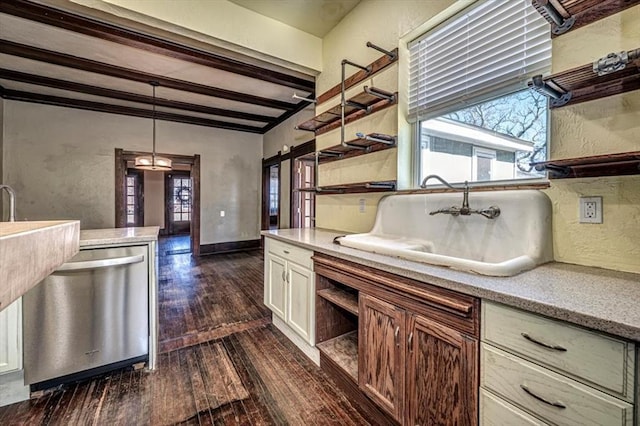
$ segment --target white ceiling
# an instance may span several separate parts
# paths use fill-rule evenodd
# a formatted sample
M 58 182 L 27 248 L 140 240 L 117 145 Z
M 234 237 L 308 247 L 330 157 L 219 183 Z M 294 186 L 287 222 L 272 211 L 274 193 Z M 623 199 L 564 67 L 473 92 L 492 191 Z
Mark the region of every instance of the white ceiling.
M 322 38 L 346 16 L 361 0 L 229 0 L 233 3 L 316 36 Z
M 175 54 L 172 50 L 142 43 L 130 31 L 124 40 L 106 31 L 87 31 L 92 25 L 90 20 L 43 6 L 17 0 L 2 0 L 0 6 L 0 93 L 4 98 L 69 106 L 88 109 L 115 107 L 135 108 L 149 115 L 152 108 L 152 92 L 151 81 L 160 81 L 160 86 L 156 89 L 157 99 L 165 102 L 156 111 L 174 114 L 173 119 L 185 118 L 186 122 L 196 118 L 203 125 L 227 128 L 262 133 L 308 103 L 292 99 L 292 95 L 313 96 L 313 77 L 301 78 L 299 73 L 292 73 L 297 89 L 288 83 L 287 73 L 279 71 L 278 79 L 269 81 L 264 76 L 273 72 L 254 65 L 249 75 L 236 67 L 237 59 L 228 70 L 216 68 L 214 62 L 197 60 L 188 55 Z M 78 27 L 65 27 L 76 18 L 80 19 Z M 193 57 L 206 56 L 207 52 L 197 49 Z M 66 19 L 56 15 L 59 11 Z M 303 84 L 308 90 L 300 89 Z

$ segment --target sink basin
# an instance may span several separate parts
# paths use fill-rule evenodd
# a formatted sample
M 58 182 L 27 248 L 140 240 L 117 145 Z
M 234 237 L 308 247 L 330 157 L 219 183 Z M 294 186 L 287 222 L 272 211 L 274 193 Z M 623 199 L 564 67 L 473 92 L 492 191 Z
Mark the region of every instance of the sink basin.
M 511 276 L 553 260 L 551 228 L 551 202 L 544 193 L 534 190 L 498 191 L 470 192 L 469 201 L 472 208 L 500 207 L 501 215 L 494 219 L 489 219 L 477 214 L 466 216 L 453 216 L 445 214 L 429 215 L 432 211 L 461 205 L 462 193 L 391 195 L 380 200 L 375 225 L 369 233 L 348 235 L 339 239 L 341 245 L 368 251 L 490 276 Z

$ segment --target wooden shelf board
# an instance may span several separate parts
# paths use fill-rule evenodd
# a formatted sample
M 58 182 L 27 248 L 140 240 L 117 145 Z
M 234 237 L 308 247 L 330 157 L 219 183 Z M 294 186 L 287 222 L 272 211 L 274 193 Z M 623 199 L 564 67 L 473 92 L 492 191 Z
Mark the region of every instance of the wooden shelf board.
M 392 181 L 385 181 L 369 182 L 346 184 L 342 185 L 322 186 L 317 189 L 317 193 L 321 195 L 322 193 L 332 194 L 338 193 L 343 194 L 356 193 L 379 192 L 393 192 L 396 188 L 396 180 Z M 375 184 L 387 185 L 385 184 L 393 185 L 393 188 L 383 187 L 372 187 L 369 185 L 377 185 Z
M 557 108 L 606 97 L 617 94 L 640 89 L 640 57 L 634 60 L 629 62 L 624 69 L 601 76 L 598 76 L 593 70 L 593 64 L 588 64 L 565 71 L 549 76 L 543 78 L 543 81 L 559 88 L 566 92 L 571 92 L 571 99 L 565 104 L 558 106 L 551 105 L 551 108 Z M 528 87 L 532 87 L 531 81 Z
M 553 179 L 570 178 L 593 177 L 627 175 L 633 175 L 640 174 L 640 151 L 619 153 L 594 156 L 563 159 L 533 163 L 531 164 L 541 171 L 545 169 L 549 171 L 549 178 Z
M 319 164 L 322 164 L 354 157 L 370 153 L 384 150 L 396 147 L 396 144 L 390 144 L 372 141 L 361 138 L 357 138 L 346 142 L 349 144 L 362 147 L 367 149 L 360 149 L 355 147 L 343 146 L 340 144 L 320 150 Z M 301 161 L 315 162 L 315 152 L 296 158 Z M 382 138 L 391 138 L 390 135 L 376 133 L 372 133 L 366 136 Z
M 388 55 L 384 55 L 369 65 L 372 71 L 368 73 L 363 70 L 359 71 L 346 79 L 345 82 L 345 89 L 348 89 L 363 81 L 370 78 L 377 73 L 381 71 L 394 63 L 398 61 L 398 49 L 397 48 L 392 51 L 395 55 L 395 59 L 391 59 Z M 317 97 L 317 106 L 340 94 L 341 90 L 341 84 L 338 84 Z
M 333 361 L 353 378 L 357 383 L 358 377 L 358 330 L 353 331 L 315 345 L 322 353 Z
M 318 290 L 317 295 L 340 307 L 357 316 L 358 314 L 358 299 L 357 295 L 337 288 L 326 288 L 328 289 Z
M 365 92 L 361 92 L 347 101 L 357 102 L 370 108 L 369 112 L 349 105 L 345 106 L 345 125 L 369 114 L 374 113 L 390 106 L 396 104 L 397 100 L 391 101 L 369 94 Z M 297 126 L 298 130 L 314 131 L 318 135 L 334 129 L 340 126 L 341 117 L 340 112 L 340 106 L 338 105 L 313 118 L 302 123 Z M 395 99 L 398 98 L 396 93 Z
M 640 0 L 628 0 L 624 1 L 618 0 L 558 0 L 570 16 L 575 17 L 575 22 L 568 32 L 609 16 L 637 4 L 640 4 Z M 545 19 L 551 24 L 552 28 L 556 27 L 555 23 L 551 20 L 546 12 L 540 7 L 541 0 L 533 0 L 532 4 Z M 552 37 L 556 37 L 561 35 L 555 35 L 552 31 Z

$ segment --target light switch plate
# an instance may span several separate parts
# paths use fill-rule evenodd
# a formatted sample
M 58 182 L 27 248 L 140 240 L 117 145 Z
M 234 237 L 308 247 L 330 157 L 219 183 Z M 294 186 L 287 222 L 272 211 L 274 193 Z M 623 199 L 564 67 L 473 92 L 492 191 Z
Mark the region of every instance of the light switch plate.
M 601 224 L 603 223 L 602 206 L 602 196 L 593 196 L 591 197 L 580 197 L 579 210 L 579 217 L 580 223 L 590 223 Z

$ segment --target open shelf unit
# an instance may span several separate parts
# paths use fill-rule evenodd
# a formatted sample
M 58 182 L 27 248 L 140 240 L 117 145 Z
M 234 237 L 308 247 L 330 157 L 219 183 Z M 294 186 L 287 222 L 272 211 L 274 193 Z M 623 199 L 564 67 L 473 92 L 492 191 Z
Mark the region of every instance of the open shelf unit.
M 371 133 L 367 135 L 359 135 L 358 138 L 348 141 L 346 147 L 340 144 L 317 151 L 318 159 L 318 163 L 321 164 L 358 156 L 373 152 L 389 149 L 395 147 L 398 139 L 394 136 L 378 133 Z M 316 153 L 311 153 L 304 156 L 297 158 L 303 161 L 316 161 Z
M 549 170 L 549 179 L 596 177 L 626 175 L 635 175 L 640 174 L 640 151 L 602 155 L 566 159 L 552 160 L 541 162 L 531 163 L 538 171 Z
M 572 30 L 586 25 L 621 11 L 625 9 L 640 3 L 640 0 L 557 0 L 553 1 L 545 0 L 532 0 L 532 5 L 551 25 L 552 36 L 558 36 Z
M 323 356 L 327 358 L 355 382 L 357 382 L 358 368 L 358 291 L 332 279 L 318 274 L 316 278 L 316 317 L 323 321 L 317 321 L 316 338 L 316 346 Z
M 346 101 L 345 108 L 345 124 L 352 122 L 365 116 L 382 110 L 396 104 L 397 100 L 397 93 L 388 92 L 377 88 L 365 86 L 363 91 Z M 341 107 L 338 105 L 300 124 L 295 128 L 299 130 L 313 131 L 316 135 L 320 135 L 337 128 L 341 126 Z
M 397 181 L 375 181 L 325 186 L 319 185 L 319 166 L 325 163 L 354 157 L 374 152 L 392 148 L 397 146 L 397 136 L 388 135 L 380 133 L 356 134 L 357 138 L 349 141 L 345 141 L 345 126 L 349 123 L 396 104 L 398 99 L 398 94 L 390 92 L 374 87 L 364 86 L 362 92 L 347 100 L 345 94 L 346 90 L 367 79 L 398 60 L 398 49 L 388 51 L 367 41 L 367 46 L 385 54 L 381 57 L 367 66 L 362 66 L 346 59 L 341 61 L 341 82 L 321 95 L 315 101 L 318 105 L 340 94 L 340 103 L 320 114 L 296 126 L 297 130 L 313 131 L 315 135 L 320 135 L 340 127 L 340 144 L 298 158 L 303 161 L 315 162 L 315 187 L 297 189 L 301 192 L 315 192 L 319 194 L 341 194 L 396 191 Z M 347 66 L 358 68 L 358 72 L 348 77 L 345 70 Z
M 588 64 L 546 77 L 536 76 L 528 83 L 530 87 L 549 97 L 551 109 L 601 98 L 634 90 L 640 89 L 640 48 L 626 52 L 612 53 L 591 64 Z

